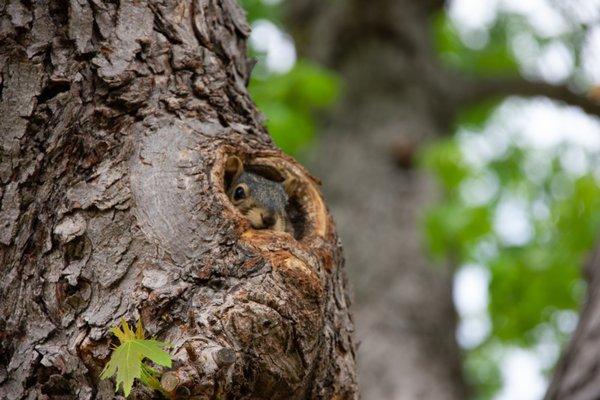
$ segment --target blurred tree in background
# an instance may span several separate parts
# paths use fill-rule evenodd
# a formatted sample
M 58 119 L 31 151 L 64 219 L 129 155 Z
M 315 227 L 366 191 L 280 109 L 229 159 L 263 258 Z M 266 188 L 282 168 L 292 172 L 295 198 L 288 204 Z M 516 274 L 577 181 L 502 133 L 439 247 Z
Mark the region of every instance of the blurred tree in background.
M 509 94 L 544 95 L 550 86 L 529 87 L 521 85 L 516 91 L 513 87 L 487 89 L 481 97 L 465 85 L 465 96 L 473 95 L 473 100 L 459 111 L 454 120 L 454 136 L 437 141 L 420 152 L 422 165 L 433 172 L 443 191 L 441 201 L 430 208 L 423 218 L 424 241 L 433 259 L 454 264 L 484 277 L 489 299 L 484 309 L 462 316 L 457 338 L 465 351 L 464 372 L 474 398 L 486 399 L 494 397 L 502 386 L 501 365 L 505 353 L 514 348 L 528 349 L 541 360 L 540 366 L 549 372 L 576 323 L 576 314 L 585 291 L 581 275 L 582 266 L 600 234 L 600 138 L 592 136 L 598 132 L 598 123 L 578 109 L 549 100 L 513 98 L 502 100 L 501 96 Z M 596 24 L 600 18 L 600 5 L 591 1 L 564 2 L 549 0 L 531 2 L 499 1 L 479 2 L 479 11 L 476 3 L 455 1 L 431 16 L 431 29 L 439 59 L 447 68 L 467 77 L 509 79 L 520 75 L 528 79 L 543 81 L 576 91 L 586 90 L 600 81 L 597 69 L 600 28 Z M 250 88 L 259 107 L 266 115 L 268 127 L 275 140 L 285 151 L 296 154 L 310 145 L 316 130 L 318 113 L 330 106 L 338 96 L 340 80 L 335 74 L 304 59 L 297 60 L 285 73 L 268 68 L 263 40 L 254 43 L 254 51 L 259 61 Z M 267 21 L 285 32 L 279 3 L 270 1 L 244 0 L 244 4 L 255 27 Z M 470 5 L 478 16 L 475 21 L 465 18 L 464 11 Z M 536 123 L 537 129 L 531 130 L 531 121 Z
M 461 264 L 482 268 L 487 272 L 489 283 L 488 314 L 476 316 L 459 328 L 465 330 L 466 372 L 470 384 L 476 387 L 477 398 L 491 398 L 500 387 L 499 361 L 503 350 L 515 346 L 531 349 L 548 373 L 554 365 L 563 346 L 575 327 L 585 287 L 581 275 L 582 268 L 600 234 L 600 139 L 589 135 L 598 134 L 597 123 L 577 109 L 541 99 L 528 100 L 511 98 L 502 102 L 488 101 L 463 110 L 457 119 L 455 137 L 432 146 L 423 156 L 425 165 L 433 171 L 444 190 L 444 202 L 431 209 L 424 222 L 428 246 L 433 256 L 452 257 Z M 591 53 L 591 43 L 599 28 L 594 25 L 599 15 L 598 6 L 588 2 L 550 2 L 520 6 L 506 2 L 497 2 L 497 14 L 483 26 L 459 29 L 446 12 L 440 13 L 433 23 L 437 47 L 443 61 L 453 68 L 472 75 L 515 75 L 520 73 L 527 77 L 568 85 L 576 89 L 590 88 L 598 77 L 590 65 L 596 55 Z M 528 136 L 526 118 L 532 118 L 538 128 Z M 581 55 L 587 45 L 589 54 Z
M 445 201 L 431 209 L 424 222 L 427 242 L 433 256 L 452 257 L 470 268 L 484 269 L 489 281 L 489 314 L 466 316 L 464 345 L 468 350 L 466 360 L 467 375 L 472 384 L 479 387 L 481 398 L 489 398 L 499 387 L 498 353 L 505 346 L 517 346 L 534 349 L 545 362 L 544 368 L 551 368 L 557 359 L 559 346 L 563 346 L 576 324 L 576 317 L 584 292 L 581 269 L 598 236 L 600 224 L 600 188 L 589 163 L 598 157 L 597 151 L 588 152 L 581 145 L 563 142 L 541 149 L 521 141 L 519 132 L 506 131 L 490 133 L 483 127 L 474 127 L 467 119 L 460 121 L 458 138 L 436 144 L 424 154 L 424 163 L 434 171 L 445 192 Z M 522 100 L 512 100 L 499 107 L 492 117 L 506 118 L 506 114 L 516 112 L 516 108 L 524 106 Z M 489 153 L 478 159 L 469 158 L 463 150 L 473 146 L 472 140 L 488 146 Z

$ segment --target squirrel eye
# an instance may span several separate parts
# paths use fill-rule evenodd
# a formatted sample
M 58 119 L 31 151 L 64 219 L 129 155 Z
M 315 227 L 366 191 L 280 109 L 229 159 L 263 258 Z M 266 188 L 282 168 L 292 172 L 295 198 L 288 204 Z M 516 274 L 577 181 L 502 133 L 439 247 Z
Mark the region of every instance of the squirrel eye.
M 233 196 L 234 200 L 240 200 L 245 198 L 246 196 L 246 194 L 244 189 L 242 186 L 238 186 L 235 190 Z

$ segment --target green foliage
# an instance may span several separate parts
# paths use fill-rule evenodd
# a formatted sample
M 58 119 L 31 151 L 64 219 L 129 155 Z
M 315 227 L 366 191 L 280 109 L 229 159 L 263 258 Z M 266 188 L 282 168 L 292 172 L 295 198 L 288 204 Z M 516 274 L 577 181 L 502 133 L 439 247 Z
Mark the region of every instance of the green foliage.
M 487 264 L 492 272 L 490 308 L 494 332 L 500 339 L 526 345 L 531 344 L 526 334 L 542 322 L 548 322 L 549 317 L 543 312 L 546 308 L 563 309 L 576 309 L 581 299 L 581 293 L 572 291 L 572 287 L 579 277 L 583 260 L 600 232 L 600 187 L 594 176 L 571 177 L 557 170 L 559 164 L 554 162 L 554 173 L 550 174 L 542 181 L 534 182 L 522 171 L 526 151 L 513 145 L 503 157 L 478 168 L 469 165 L 462 159 L 457 141 L 447 141 L 434 145 L 423 158 L 426 166 L 433 171 L 446 194 L 446 200 L 429 211 L 424 222 L 427 243 L 432 255 L 448 255 L 464 263 L 475 262 Z M 492 219 L 504 197 L 515 196 L 525 199 L 532 215 L 535 204 L 543 201 L 548 210 L 548 216 L 532 220 L 534 232 L 531 241 L 521 246 L 503 243 L 494 230 Z M 467 181 L 486 173 L 498 177 L 500 189 L 486 204 L 472 204 L 460 194 L 460 187 Z M 570 189 L 568 195 L 553 193 L 553 182 L 560 176 Z M 497 250 L 492 257 L 480 257 L 481 244 L 490 244 Z
M 471 398 L 473 400 L 481 400 L 493 398 L 494 394 L 501 388 L 500 356 L 502 352 L 501 346 L 494 342 L 490 342 L 470 351 L 464 362 L 465 377 L 468 385 L 478 389 Z
M 108 379 L 116 374 L 116 392 L 121 385 L 126 398 L 130 393 L 135 379 L 139 380 L 144 384 L 156 390 L 160 390 L 160 384 L 157 377 L 158 373 L 151 367 L 144 363 L 144 359 L 148 359 L 158 365 L 167 367 L 171 367 L 171 357 L 164 349 L 168 346 L 164 343 L 153 339 L 145 339 L 141 321 L 138 320 L 135 333 L 133 332 L 125 320 L 121 319 L 121 327 L 117 326 L 113 327 L 110 331 L 120 340 L 120 345 L 114 349 L 109 361 L 100 375 L 101 379 Z
M 424 153 L 420 154 L 421 162 L 424 166 L 435 172 L 435 176 L 440 186 L 448 192 L 454 194 L 460 182 L 466 179 L 470 172 L 469 167 L 464 161 L 460 150 L 455 141 L 451 139 L 438 141 L 435 145 L 428 148 Z
M 471 248 L 483 237 L 491 231 L 491 219 L 490 210 L 486 207 L 467 207 L 457 202 L 447 202 L 429 210 L 425 220 L 425 229 L 429 247 L 432 253 L 437 256 L 445 255 L 449 256 L 453 259 L 465 259 L 469 254 L 465 252 Z
M 433 20 L 432 26 L 436 47 L 441 59 L 451 67 L 466 73 L 477 75 L 515 75 L 518 71 L 518 65 L 512 54 L 508 45 L 509 20 L 505 19 L 499 21 L 487 32 L 480 32 L 477 37 L 482 37 L 483 33 L 490 35 L 482 48 L 474 49 L 466 45 L 461 39 L 458 31 L 445 13 L 440 13 Z
M 291 70 L 282 74 L 269 71 L 265 63 L 265 55 L 251 48 L 251 54 L 258 62 L 253 73 L 249 89 L 251 95 L 258 107 L 266 115 L 266 126 L 277 145 L 285 152 L 297 156 L 311 143 L 315 135 L 317 113 L 333 104 L 338 97 L 340 85 L 339 78 L 335 74 L 328 70 L 304 59 L 298 60 Z M 261 0 L 241 0 L 241 4 L 247 13 L 248 19 L 251 23 L 261 20 L 267 20 L 282 29 L 280 4 L 272 3 Z
M 581 269 L 586 256 L 600 233 L 600 188 L 594 177 L 587 175 L 571 180 L 574 189 L 569 197 L 551 200 L 549 218 L 536 221 L 534 239 L 525 247 L 504 249 L 489 265 L 492 272 L 490 309 L 495 333 L 500 339 L 528 346 L 535 344 L 535 337 L 531 334 L 538 325 L 545 323 L 559 335 L 560 329 L 552 319 L 552 310 L 576 310 L 580 304 L 582 295 L 581 290 L 576 290 Z
M 491 274 L 489 290 L 489 314 L 491 321 L 491 334 L 485 342 L 466 354 L 465 369 L 467 377 L 477 389 L 476 398 L 492 398 L 499 378 L 493 367 L 501 346 L 519 346 L 533 348 L 539 343 L 541 326 L 560 342 L 565 342 L 568 334 L 560 325 L 556 315 L 567 310 L 576 311 L 580 305 L 583 293 L 580 275 L 585 258 L 600 234 L 600 182 L 590 172 L 580 176 L 566 173 L 559 160 L 562 152 L 568 150 L 566 144 L 542 154 L 546 167 L 533 164 L 534 169 L 548 168 L 547 172 L 533 180 L 524 166 L 531 161 L 532 150 L 513 140 L 503 153 L 479 164 L 473 164 L 467 160 L 459 138 L 436 143 L 422 155 L 421 161 L 433 173 L 444 192 L 444 201 L 429 210 L 424 220 L 425 239 L 431 254 L 437 258 L 447 257 L 461 264 L 474 263 L 487 266 Z M 495 218 L 502 204 L 507 198 L 518 198 L 526 208 L 532 230 L 531 238 L 525 243 L 506 243 L 497 231 Z M 496 187 L 484 202 L 473 202 L 462 188 L 467 184 L 484 176 L 493 177 Z M 477 112 L 470 109 L 469 115 Z
M 565 172 L 559 162 L 561 148 L 542 156 L 550 161 L 550 167 L 542 180 L 529 177 L 525 167 L 531 160 L 532 150 L 513 142 L 501 157 L 496 157 L 481 165 L 473 165 L 468 163 L 457 138 L 441 142 L 426 151 L 422 158 L 423 164 L 433 172 L 445 194 L 444 201 L 429 211 L 424 220 L 425 241 L 435 259 L 447 257 L 459 263 L 475 263 L 486 266 L 490 271 L 489 302 L 488 309 L 492 329 L 487 340 L 465 354 L 465 374 L 475 393 L 475 399 L 491 399 L 500 386 L 500 374 L 497 366 L 503 349 L 513 345 L 534 348 L 540 341 L 540 332 L 546 332 L 558 343 L 564 343 L 568 334 L 560 325 L 558 315 L 566 310 L 577 310 L 584 294 L 580 273 L 586 255 L 600 234 L 600 183 L 592 175 L 572 176 Z M 522 16 L 505 14 L 501 12 L 489 27 L 471 37 L 474 41 L 468 43 L 445 12 L 433 19 L 433 34 L 440 57 L 449 67 L 467 74 L 481 76 L 517 75 L 521 68 L 512 52 L 511 43 L 519 35 L 531 41 L 534 51 L 529 56 L 534 57 L 548 45 L 564 42 L 573 53 L 577 69 L 581 61 L 579 54 L 585 36 L 577 25 L 555 37 L 545 37 L 537 33 Z M 503 242 L 495 230 L 494 219 L 503 200 L 517 197 L 526 205 L 532 229 L 531 239 L 526 243 L 517 245 Z M 490 100 L 461 111 L 456 124 L 458 130 L 482 131 L 498 104 L 498 100 Z M 491 176 L 498 186 L 484 203 L 470 201 L 462 190 L 469 182 Z M 535 209 L 541 205 L 547 211 L 535 217 Z
M 288 73 L 280 75 L 272 74 L 265 77 L 258 77 L 252 80 L 249 88 L 253 98 L 260 110 L 264 112 L 267 117 L 267 127 L 275 142 L 285 151 L 291 154 L 296 154 L 311 141 L 315 133 L 314 113 L 318 110 L 329 106 L 338 97 L 339 85 L 338 78 L 330 72 L 306 61 L 299 61 Z
M 260 19 L 264 19 L 269 20 L 277 24 L 281 19 L 281 12 L 280 7 L 276 4 L 269 3 L 262 0 L 240 0 L 239 3 L 246 12 L 246 15 L 249 22 L 253 22 Z
M 457 127 L 461 127 L 467 129 L 474 129 L 472 130 L 482 129 L 496 108 L 500 103 L 500 101 L 496 99 L 486 99 L 468 108 L 461 111 L 458 116 L 456 122 Z

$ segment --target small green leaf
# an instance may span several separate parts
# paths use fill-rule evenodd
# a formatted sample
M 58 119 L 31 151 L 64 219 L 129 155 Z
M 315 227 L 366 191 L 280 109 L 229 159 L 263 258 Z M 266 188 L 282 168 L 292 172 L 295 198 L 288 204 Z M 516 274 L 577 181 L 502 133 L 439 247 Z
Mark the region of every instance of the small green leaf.
M 116 391 L 121 386 L 126 397 L 130 394 L 135 378 L 156 389 L 155 384 L 157 380 L 153 375 L 154 370 L 144 364 L 143 360 L 147 358 L 157 364 L 166 367 L 171 367 L 171 359 L 169 354 L 164 349 L 168 346 L 164 343 L 153 339 L 144 339 L 144 333 L 142 324 L 139 320 L 134 333 L 125 320 L 121 320 L 121 327 L 114 327 L 110 330 L 119 339 L 120 345 L 113 352 L 109 361 L 101 374 L 101 379 L 106 379 L 116 375 Z

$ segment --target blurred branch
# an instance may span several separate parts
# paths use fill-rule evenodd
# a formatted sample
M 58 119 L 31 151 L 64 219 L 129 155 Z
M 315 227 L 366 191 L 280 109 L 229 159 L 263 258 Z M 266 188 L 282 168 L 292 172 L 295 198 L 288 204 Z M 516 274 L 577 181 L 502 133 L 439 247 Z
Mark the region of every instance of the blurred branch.
M 454 86 L 455 98 L 459 106 L 465 106 L 490 98 L 514 95 L 521 96 L 542 96 L 563 102 L 567 104 L 579 107 L 584 111 L 593 115 L 600 116 L 600 102 L 584 94 L 578 94 L 565 85 L 555 85 L 543 82 L 530 81 L 523 78 L 481 78 L 483 79 L 458 80 Z

